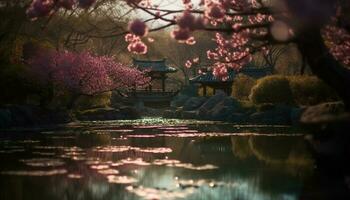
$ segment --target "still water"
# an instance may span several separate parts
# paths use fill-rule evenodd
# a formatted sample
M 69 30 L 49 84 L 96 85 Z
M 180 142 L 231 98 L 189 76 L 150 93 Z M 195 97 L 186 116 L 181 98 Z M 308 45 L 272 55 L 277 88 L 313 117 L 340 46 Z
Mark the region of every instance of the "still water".
M 136 200 L 141 199 L 153 200 L 157 199 L 222 200 L 268 200 L 272 199 L 285 200 L 299 199 L 305 180 L 311 176 L 314 166 L 313 160 L 307 150 L 302 134 L 288 127 L 254 126 L 242 126 L 220 123 L 154 119 L 145 119 L 133 121 L 87 122 L 49 130 L 1 131 L 0 136 L 0 200 L 31 199 L 35 200 L 94 199 Z

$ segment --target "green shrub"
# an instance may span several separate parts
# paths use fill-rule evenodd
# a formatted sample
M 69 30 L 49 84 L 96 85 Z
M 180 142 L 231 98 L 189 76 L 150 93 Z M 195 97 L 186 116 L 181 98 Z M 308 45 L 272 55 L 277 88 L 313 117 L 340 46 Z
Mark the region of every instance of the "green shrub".
M 239 74 L 235 79 L 232 86 L 232 96 L 237 99 L 243 101 L 249 100 L 249 96 L 251 92 L 251 90 L 256 83 L 256 80 L 248 76 L 241 74 Z
M 324 102 L 334 101 L 339 100 L 334 90 L 327 85 L 321 80 L 314 76 L 290 76 L 286 78 L 288 78 L 295 102 L 299 105 L 315 105 Z
M 256 85 L 252 88 L 249 98 L 254 104 L 270 103 L 277 104 L 279 103 L 292 104 L 294 103 L 293 98 L 292 91 L 290 87 L 288 79 L 286 77 L 277 75 L 272 75 L 274 76 L 269 76 L 262 78 L 258 80 Z
M 292 104 L 296 104 L 302 106 L 316 105 L 320 103 L 339 100 L 339 98 L 336 94 L 335 91 L 326 84 L 321 80 L 314 76 L 284 76 L 274 75 L 262 78 L 258 80 L 256 85 L 252 89 L 249 98 L 254 104 L 261 104 L 270 103 L 274 104 L 279 103 Z
M 24 104 L 28 95 L 35 93 L 38 89 L 35 84 L 27 79 L 26 74 L 25 66 L 21 65 L 8 64 L 4 63 L 0 60 L 0 104 Z
M 252 110 L 256 110 L 256 108 L 255 104 L 248 100 L 242 100 L 240 101 L 239 102 L 239 106 L 243 109 L 241 110 L 247 111 Z

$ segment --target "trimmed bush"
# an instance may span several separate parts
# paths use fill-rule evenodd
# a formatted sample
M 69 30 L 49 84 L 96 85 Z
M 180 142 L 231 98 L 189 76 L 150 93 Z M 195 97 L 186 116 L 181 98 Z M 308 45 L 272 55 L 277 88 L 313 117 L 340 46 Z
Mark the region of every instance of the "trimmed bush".
M 251 101 L 247 100 L 241 100 L 243 101 L 239 101 L 239 104 L 242 109 L 246 111 L 251 110 L 255 110 L 256 108 L 255 103 L 254 105 Z
M 300 106 L 307 106 L 314 105 L 326 102 L 336 101 L 340 100 L 335 91 L 326 84 L 321 80 L 314 76 L 285 76 L 273 75 L 262 78 L 258 80 L 256 85 L 252 88 L 251 93 L 249 97 L 250 101 L 255 104 L 274 104 L 278 103 L 291 104 L 296 104 Z
M 249 96 L 251 92 L 251 89 L 255 86 L 257 81 L 254 79 L 246 75 L 240 74 L 235 78 L 235 79 L 232 86 L 232 96 L 237 99 L 243 101 L 249 100 Z
M 294 100 L 298 105 L 314 105 L 325 102 L 335 101 L 339 100 L 339 99 L 334 90 L 331 88 L 321 80 L 314 76 L 290 76 L 286 78 L 288 78 L 291 89 L 293 94 Z
M 293 98 L 292 90 L 291 90 L 288 79 L 286 77 L 277 75 L 272 75 L 274 76 L 269 76 L 262 78 L 258 80 L 256 85 L 251 89 L 251 93 L 249 97 L 250 100 L 255 104 L 271 103 L 276 104 L 281 103 L 288 104 L 292 104 L 294 103 Z

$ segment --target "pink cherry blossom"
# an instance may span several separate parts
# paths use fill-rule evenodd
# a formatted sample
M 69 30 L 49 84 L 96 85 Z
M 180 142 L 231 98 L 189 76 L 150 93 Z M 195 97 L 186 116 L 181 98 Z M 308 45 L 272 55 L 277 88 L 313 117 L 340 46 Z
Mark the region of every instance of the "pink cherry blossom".
M 133 53 L 136 54 L 145 54 L 147 53 L 147 49 L 148 49 L 146 45 L 141 41 L 135 41 L 137 42 L 133 42 L 128 45 L 128 51 Z
M 197 17 L 195 20 L 194 24 L 194 28 L 198 30 L 204 28 L 206 23 L 207 23 L 207 20 L 201 17 Z
M 177 40 L 182 42 L 186 42 L 190 37 L 190 31 L 187 29 L 176 29 L 172 31 L 171 34 L 172 38 L 176 39 Z
M 147 38 L 148 42 L 153 43 L 155 41 L 154 38 L 151 38 L 149 37 Z
M 142 37 L 146 35 L 147 35 L 148 31 L 148 29 L 145 23 L 142 21 L 138 19 L 137 19 L 133 20 L 133 21 L 129 23 L 129 31 L 135 35 L 138 36 Z
M 232 25 L 233 30 L 237 31 L 242 27 L 242 23 L 234 23 L 236 24 Z
M 51 13 L 54 6 L 54 1 L 52 0 L 33 0 L 29 8 L 28 8 L 26 13 L 29 18 L 34 19 L 39 17 L 43 17 L 48 15 Z
M 182 16 L 177 19 L 177 23 L 178 25 L 181 29 L 185 29 L 194 30 L 195 28 L 196 18 L 189 12 L 184 12 Z
M 339 61 L 345 65 L 350 66 L 350 53 L 349 55 L 350 49 L 350 35 L 346 30 L 339 28 L 338 27 L 329 25 L 324 28 L 322 32 L 324 39 L 325 37 L 326 44 L 330 49 L 330 53 Z
M 131 42 L 139 41 L 141 39 L 139 37 L 133 34 L 126 34 L 125 37 L 125 41 L 130 43 Z
M 150 79 L 144 75 L 144 73 L 134 68 L 129 67 L 126 65 L 116 62 L 113 58 L 104 56 L 96 56 L 88 52 L 76 53 L 66 51 L 60 52 L 43 49 L 27 62 L 30 67 L 30 71 L 33 75 L 41 80 L 44 85 L 51 82 L 71 92 L 78 94 L 84 94 L 91 95 L 117 89 L 126 89 L 149 84 Z
M 189 60 L 188 59 L 185 63 L 185 67 L 187 68 L 191 68 L 192 66 L 192 62 Z
M 196 41 L 194 37 L 192 36 L 188 39 L 187 39 L 185 43 L 189 45 L 193 45 L 196 44 Z
M 213 75 L 223 81 L 226 81 L 228 78 L 228 71 L 226 66 L 225 65 L 217 64 L 216 65 L 214 68 L 212 74 L 213 72 Z
M 183 2 L 183 4 L 187 5 L 185 4 L 190 4 L 191 2 L 191 0 L 182 0 Z
M 207 13 L 206 13 L 208 17 L 216 19 L 220 19 L 224 18 L 225 14 L 225 10 L 217 4 L 213 4 L 215 5 L 210 6 L 207 11 Z

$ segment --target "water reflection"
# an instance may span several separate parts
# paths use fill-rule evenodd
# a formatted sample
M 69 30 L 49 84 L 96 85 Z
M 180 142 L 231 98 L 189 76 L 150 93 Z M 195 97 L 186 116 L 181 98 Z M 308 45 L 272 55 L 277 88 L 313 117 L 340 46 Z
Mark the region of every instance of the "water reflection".
M 42 158 L 37 158 L 33 159 L 25 159 L 19 160 L 29 166 L 34 167 L 56 167 L 61 166 L 65 164 L 62 160 L 58 159 Z
M 238 132 L 231 131 L 239 129 L 229 124 L 220 124 L 216 125 L 211 123 L 194 124 L 183 122 L 171 122 L 171 124 L 157 125 L 128 121 L 123 125 L 106 122 L 87 124 L 63 130 L 51 131 L 45 131 L 35 134 L 30 138 L 25 134 L 13 138 L 9 136 L 1 138 L 0 149 L 0 195 L 1 199 L 130 199 L 134 200 L 141 199 L 244 199 L 250 200 L 279 199 L 299 199 L 304 180 L 313 174 L 313 161 L 305 147 L 302 137 L 296 131 L 292 136 L 280 131 L 288 127 L 277 127 L 277 131 L 271 126 L 272 135 L 266 132 L 267 127 L 260 127 L 264 130 L 259 132 L 259 127 L 240 127 Z
M 51 176 L 56 175 L 63 174 L 67 173 L 67 170 L 63 169 L 56 169 L 54 170 L 32 170 L 24 171 L 26 170 L 20 171 L 22 170 L 14 171 L 4 171 L 0 173 L 4 175 L 9 175 L 26 176 Z

